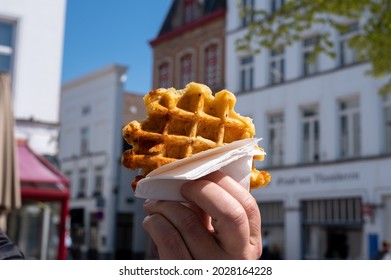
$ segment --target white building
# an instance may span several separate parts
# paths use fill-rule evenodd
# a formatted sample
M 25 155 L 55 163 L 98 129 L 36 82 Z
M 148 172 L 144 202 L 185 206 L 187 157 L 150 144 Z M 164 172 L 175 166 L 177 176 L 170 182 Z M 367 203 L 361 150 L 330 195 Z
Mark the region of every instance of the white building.
M 268 244 L 277 246 L 285 259 L 316 259 L 337 258 L 368 259 L 374 254 L 383 239 L 391 240 L 391 98 L 379 96 L 378 90 L 384 81 L 375 79 L 364 74 L 370 67 L 369 63 L 359 63 L 355 60 L 354 51 L 348 48 L 344 40 L 351 34 L 341 35 L 331 30 L 335 44 L 342 47 L 337 49 L 337 60 L 321 54 L 315 63 L 306 63 L 306 58 L 317 35 L 322 31 L 315 28 L 303 34 L 303 40 L 279 52 L 264 50 L 260 53 L 252 56 L 235 51 L 235 41 L 246 33 L 245 22 L 240 19 L 236 0 L 229 0 L 228 5 L 226 49 L 226 88 L 238 95 L 237 111 L 254 119 L 258 137 L 262 137 L 261 145 L 268 154 L 261 168 L 270 171 L 272 178 L 271 185 L 253 192 L 261 208 L 263 233 L 269 232 Z M 273 1 L 244 1 L 257 4 L 256 8 L 270 9 Z M 360 23 L 351 23 L 351 32 L 357 32 Z
M 61 125 L 60 129 L 59 154 L 61 169 L 67 177 L 71 179 L 71 200 L 70 204 L 71 222 L 71 233 L 77 258 L 100 259 L 125 259 L 138 258 L 144 254 L 144 233 L 139 227 L 144 216 L 141 201 L 135 199 L 130 184 L 137 172 L 127 170 L 122 167 L 120 160 L 125 145 L 121 134 L 123 125 L 131 118 L 130 114 L 134 114 L 136 120 L 144 112 L 138 108 L 140 103 L 138 99 L 142 100 L 142 96 L 130 96 L 123 91 L 127 68 L 119 65 L 110 65 L 64 84 L 62 88 L 60 112 Z
M 28 140 L 29 145 L 39 154 L 54 155 L 57 151 L 56 141 L 52 139 L 57 137 L 58 114 L 61 79 L 62 56 L 66 5 L 66 0 L 12 0 L 0 0 L 0 71 L 10 72 L 12 79 L 12 87 L 14 114 L 17 121 L 16 132 L 16 137 Z

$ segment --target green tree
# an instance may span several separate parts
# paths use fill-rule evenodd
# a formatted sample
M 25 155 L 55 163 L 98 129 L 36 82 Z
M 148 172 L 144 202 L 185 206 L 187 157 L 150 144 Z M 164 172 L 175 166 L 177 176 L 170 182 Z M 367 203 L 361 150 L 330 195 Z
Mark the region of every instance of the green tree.
M 339 32 L 346 32 L 348 27 L 346 24 L 347 20 L 360 22 L 360 31 L 348 40 L 349 47 L 356 51 L 358 60 L 370 62 L 371 68 L 367 74 L 377 78 L 390 77 L 389 81 L 380 88 L 380 94 L 391 93 L 391 0 L 310 0 L 290 1 L 286 0 L 284 5 L 273 13 L 265 10 L 255 10 L 240 6 L 241 16 L 254 19 L 248 23 L 247 34 L 236 41 L 237 50 L 251 53 L 258 52 L 263 48 L 272 49 L 287 46 L 302 39 L 301 34 L 315 25 L 328 26 L 335 29 Z M 332 57 L 336 56 L 335 51 L 336 47 L 333 42 L 329 32 L 321 33 L 314 49 L 312 60 L 320 53 L 325 53 Z

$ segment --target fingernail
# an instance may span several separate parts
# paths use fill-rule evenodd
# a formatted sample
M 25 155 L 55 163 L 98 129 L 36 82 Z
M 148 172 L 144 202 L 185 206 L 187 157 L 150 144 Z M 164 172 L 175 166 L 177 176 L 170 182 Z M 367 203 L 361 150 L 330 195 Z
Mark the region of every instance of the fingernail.
M 150 217 L 148 214 L 145 218 L 144 216 L 143 223 L 142 221 L 143 224 L 149 220 L 150 218 Z
M 150 204 L 151 200 L 150 199 L 146 199 L 144 202 L 144 206 Z

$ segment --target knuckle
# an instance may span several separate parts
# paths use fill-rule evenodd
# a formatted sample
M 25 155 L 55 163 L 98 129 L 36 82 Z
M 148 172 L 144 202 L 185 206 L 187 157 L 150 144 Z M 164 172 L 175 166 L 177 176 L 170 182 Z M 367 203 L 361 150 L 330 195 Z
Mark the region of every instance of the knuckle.
M 225 222 L 230 223 L 231 223 L 235 225 L 240 226 L 247 223 L 247 217 L 246 213 L 242 207 L 237 207 L 233 209 L 228 213 L 226 219 L 228 220 Z
M 183 231 L 188 232 L 194 232 L 194 228 L 195 229 L 199 227 L 199 218 L 196 213 L 192 212 L 190 213 L 181 219 L 180 225 L 181 225 Z
M 149 232 L 157 245 L 164 244 L 165 247 L 174 248 L 181 242 L 181 236 L 174 226 L 172 226 L 162 215 L 158 214 L 154 214 L 149 216 L 143 221 L 143 225 L 145 229 Z
M 173 230 L 168 230 L 170 231 L 166 231 L 161 237 L 161 241 L 163 245 L 164 243 L 166 247 L 175 249 L 176 248 L 177 248 L 181 241 L 181 236 L 177 231 Z
M 246 209 L 250 214 L 254 214 L 259 213 L 259 210 L 258 205 L 254 197 L 250 195 L 243 199 L 243 200 L 242 204 L 245 210 Z

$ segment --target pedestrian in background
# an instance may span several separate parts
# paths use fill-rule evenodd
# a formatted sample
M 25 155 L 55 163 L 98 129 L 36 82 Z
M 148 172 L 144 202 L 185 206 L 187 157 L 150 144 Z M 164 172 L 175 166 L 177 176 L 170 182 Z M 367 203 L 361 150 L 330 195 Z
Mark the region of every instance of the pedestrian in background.
M 379 260 L 391 260 L 391 243 L 385 240 L 382 242 L 382 246 L 381 248 L 377 253 L 374 259 Z
M 73 260 L 73 244 L 71 236 L 69 232 L 70 231 L 66 231 L 65 240 L 65 245 L 67 252 L 67 259 L 71 260 L 72 258 Z

